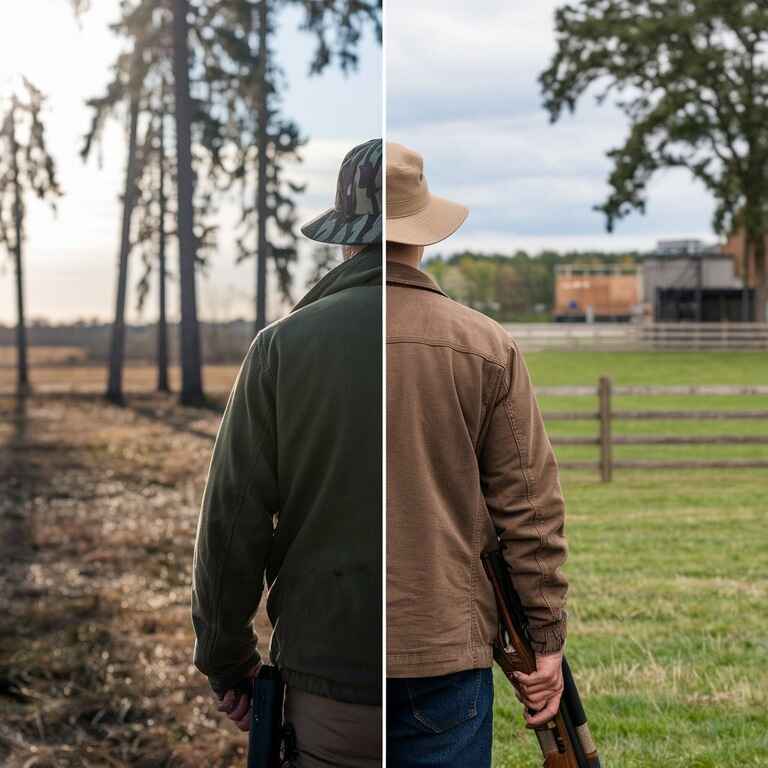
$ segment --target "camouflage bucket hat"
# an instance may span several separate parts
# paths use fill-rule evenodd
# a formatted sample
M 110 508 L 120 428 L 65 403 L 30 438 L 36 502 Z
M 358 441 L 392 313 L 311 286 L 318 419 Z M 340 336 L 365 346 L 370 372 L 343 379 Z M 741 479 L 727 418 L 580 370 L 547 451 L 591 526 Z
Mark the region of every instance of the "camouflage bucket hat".
M 346 245 L 360 245 L 380 242 L 382 235 L 382 139 L 374 139 L 353 148 L 344 158 L 338 176 L 335 206 L 304 225 L 300 230 L 310 239 L 324 243 Z

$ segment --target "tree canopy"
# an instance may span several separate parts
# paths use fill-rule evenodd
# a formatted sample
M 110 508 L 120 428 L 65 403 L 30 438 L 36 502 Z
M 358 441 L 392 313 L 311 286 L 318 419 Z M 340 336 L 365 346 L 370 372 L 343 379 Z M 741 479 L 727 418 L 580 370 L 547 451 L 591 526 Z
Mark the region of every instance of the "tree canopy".
M 636 252 L 617 252 L 579 251 L 559 252 L 548 250 L 533 254 L 520 250 L 510 255 L 467 251 L 455 253 L 445 258 L 436 255 L 425 261 L 425 268 L 449 296 L 502 322 L 549 321 L 554 303 L 556 266 L 563 265 L 596 266 L 630 264 L 637 264 L 642 257 Z
M 768 65 L 765 54 L 768 37 L 768 4 L 751 0 L 696 0 L 586 0 L 561 6 L 555 16 L 557 47 L 549 67 L 539 76 L 545 105 L 554 123 L 566 110 L 573 112 L 582 96 L 592 88 L 599 104 L 610 98 L 627 116 L 630 127 L 624 144 L 607 152 L 613 163 L 609 178 L 610 190 L 606 199 L 595 207 L 604 213 L 608 230 L 612 231 L 617 221 L 635 211 L 645 212 L 649 180 L 663 168 L 685 168 L 708 189 L 716 203 L 713 226 L 721 236 L 743 227 L 757 267 L 756 284 L 765 307 L 765 234 L 768 230 Z
M 25 212 L 24 196 L 28 191 L 40 199 L 46 199 L 54 209 L 58 198 L 62 195 L 57 176 L 55 161 L 48 151 L 43 120 L 45 95 L 28 80 L 23 78 L 23 95 L 11 95 L 9 110 L 0 117 L 0 146 L 3 150 L 0 154 L 0 245 L 5 245 L 11 253 L 21 245 L 19 238 L 23 239 Z M 15 223 L 18 216 L 18 229 Z

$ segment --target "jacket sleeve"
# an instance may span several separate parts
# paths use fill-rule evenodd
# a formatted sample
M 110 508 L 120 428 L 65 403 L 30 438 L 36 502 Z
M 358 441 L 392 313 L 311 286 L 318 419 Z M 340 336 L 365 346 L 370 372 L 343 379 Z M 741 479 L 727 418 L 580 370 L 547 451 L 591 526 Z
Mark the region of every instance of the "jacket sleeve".
M 566 605 L 567 581 L 560 569 L 567 557 L 567 546 L 564 534 L 565 510 L 556 461 L 523 357 L 514 343 L 494 399 L 490 406 L 487 429 L 479 452 L 481 476 L 486 503 L 499 535 L 514 587 L 519 594 L 528 619 L 532 644 L 536 653 L 551 653 L 562 649 L 566 635 Z
M 264 335 L 260 334 L 253 342 L 243 362 L 230 395 L 216 439 L 202 502 L 193 557 L 192 617 L 195 634 L 194 664 L 208 677 L 212 687 L 218 694 L 234 687 L 259 660 L 257 641 L 252 625 L 263 591 L 266 565 L 273 537 L 273 516 L 279 512 L 275 465 L 276 447 L 274 421 L 274 393 L 272 377 L 264 350 Z

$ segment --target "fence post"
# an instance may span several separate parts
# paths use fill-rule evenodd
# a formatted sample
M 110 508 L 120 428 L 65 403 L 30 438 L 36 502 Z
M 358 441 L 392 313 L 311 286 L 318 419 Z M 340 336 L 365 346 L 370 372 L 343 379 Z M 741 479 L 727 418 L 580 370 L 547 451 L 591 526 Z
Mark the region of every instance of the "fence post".
M 599 413 L 600 466 L 602 482 L 610 482 L 612 478 L 612 453 L 611 430 L 611 392 L 612 388 L 611 379 L 607 377 L 600 377 L 598 389 Z

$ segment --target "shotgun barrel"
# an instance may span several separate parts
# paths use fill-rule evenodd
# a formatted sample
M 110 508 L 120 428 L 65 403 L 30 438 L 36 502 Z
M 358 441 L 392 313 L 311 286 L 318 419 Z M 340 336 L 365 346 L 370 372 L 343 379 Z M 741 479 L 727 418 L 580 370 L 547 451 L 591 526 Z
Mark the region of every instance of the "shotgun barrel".
M 567 660 L 563 657 L 563 678 L 564 688 L 558 713 L 554 719 L 535 731 L 544 759 L 544 768 L 601 768 L 596 746 L 592 737 L 581 700 Z M 536 658 L 530 641 L 527 619 L 520 599 L 513 586 L 506 563 L 499 548 L 482 553 L 483 567 L 493 587 L 499 618 L 499 632 L 494 647 L 494 658 L 510 681 L 514 684 L 513 673 L 518 671 L 528 674 L 536 670 Z

